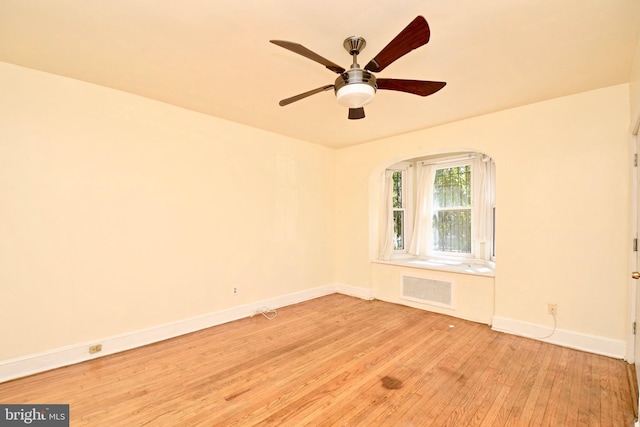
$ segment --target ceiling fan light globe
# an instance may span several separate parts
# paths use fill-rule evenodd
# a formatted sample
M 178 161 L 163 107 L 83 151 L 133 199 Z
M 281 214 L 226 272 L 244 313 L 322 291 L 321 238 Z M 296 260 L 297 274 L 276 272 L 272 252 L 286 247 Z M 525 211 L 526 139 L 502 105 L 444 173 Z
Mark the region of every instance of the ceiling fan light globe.
M 337 104 L 350 108 L 360 108 L 374 100 L 375 88 L 366 83 L 352 83 L 339 88 L 336 92 Z

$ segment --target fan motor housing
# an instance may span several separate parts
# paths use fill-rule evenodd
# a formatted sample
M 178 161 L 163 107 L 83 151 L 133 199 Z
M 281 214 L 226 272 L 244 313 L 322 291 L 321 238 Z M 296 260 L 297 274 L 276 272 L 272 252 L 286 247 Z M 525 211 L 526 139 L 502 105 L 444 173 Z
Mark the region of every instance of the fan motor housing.
M 356 68 L 354 69 L 350 69 L 339 75 L 335 82 L 335 90 L 336 92 L 341 88 L 349 84 L 362 83 L 368 84 L 377 90 L 376 79 L 375 75 L 368 71 L 360 68 Z
M 376 91 L 377 89 L 376 78 L 373 74 L 366 70 L 358 68 L 348 70 L 341 74 L 337 77 L 334 84 L 334 88 L 336 93 L 343 87 L 352 84 L 366 84 L 372 87 Z
M 344 72 L 335 80 L 334 89 L 339 104 L 352 108 L 358 108 L 372 101 L 377 89 L 376 78 L 373 74 L 366 70 L 358 68 L 353 68 Z

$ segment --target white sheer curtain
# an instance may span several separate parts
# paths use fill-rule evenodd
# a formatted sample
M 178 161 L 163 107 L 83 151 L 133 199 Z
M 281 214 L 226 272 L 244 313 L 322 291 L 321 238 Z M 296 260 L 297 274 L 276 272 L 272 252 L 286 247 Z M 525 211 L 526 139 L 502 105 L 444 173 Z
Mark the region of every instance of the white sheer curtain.
M 394 233 L 393 210 L 393 175 L 394 171 L 390 170 L 385 170 L 381 176 L 382 182 L 382 202 L 383 200 L 379 215 L 379 228 L 379 260 L 389 260 L 393 251 L 394 245 Z
M 473 203 L 474 209 L 472 213 L 472 240 L 474 243 L 474 253 L 476 258 L 486 260 L 490 259 L 490 252 L 488 243 L 490 238 L 489 234 L 490 230 L 489 222 L 490 218 L 491 176 L 491 157 L 484 155 L 478 155 L 473 161 L 472 165 L 474 186 L 473 191 Z
M 417 179 L 416 200 L 413 233 L 409 247 L 409 253 L 419 256 L 427 254 L 432 245 L 432 216 L 433 184 L 435 179 L 436 169 L 434 165 L 418 164 Z

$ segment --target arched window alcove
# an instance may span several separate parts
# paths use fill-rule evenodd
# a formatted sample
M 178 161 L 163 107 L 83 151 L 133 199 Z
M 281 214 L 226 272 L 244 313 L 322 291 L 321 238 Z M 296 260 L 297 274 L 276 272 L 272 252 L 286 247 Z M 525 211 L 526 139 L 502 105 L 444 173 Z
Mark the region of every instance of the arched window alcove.
M 496 262 L 495 223 L 496 206 L 495 195 L 495 161 L 488 155 L 474 150 L 463 150 L 421 155 L 392 163 L 374 172 L 371 180 L 370 209 L 370 259 L 375 262 L 398 264 L 437 270 L 456 271 L 472 274 L 493 276 Z

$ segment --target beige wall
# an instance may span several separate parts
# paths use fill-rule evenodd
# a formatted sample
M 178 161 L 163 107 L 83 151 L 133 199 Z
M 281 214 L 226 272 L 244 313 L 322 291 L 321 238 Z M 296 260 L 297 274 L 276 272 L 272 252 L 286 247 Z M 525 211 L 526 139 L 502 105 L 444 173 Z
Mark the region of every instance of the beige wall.
M 334 177 L 335 151 L 101 87 L 0 63 L 0 304 L 0 359 L 22 356 L 130 332 L 334 282 Z M 239 288 L 239 295 L 232 296 L 232 287 Z
M 630 81 L 630 106 L 632 117 L 632 121 L 634 126 L 640 125 L 640 39 L 636 47 Z
M 558 303 L 558 328 L 618 340 L 626 340 L 627 296 L 630 223 L 630 153 L 628 139 L 629 117 L 629 85 L 620 85 L 475 118 L 345 149 L 338 152 L 337 234 L 336 261 L 338 280 L 344 283 L 377 289 L 376 294 L 398 295 L 398 290 L 389 290 L 397 284 L 384 282 L 383 266 L 370 264 L 370 227 L 368 223 L 371 207 L 369 202 L 372 174 L 397 160 L 435 152 L 463 149 L 472 149 L 489 154 L 497 161 L 497 240 L 498 260 L 495 281 L 495 315 L 524 322 L 550 326 L 546 303 Z
M 0 338 L 0 359 L 23 356 L 103 337 L 108 337 L 332 283 L 370 288 L 382 298 L 395 299 L 384 278 L 396 274 L 370 262 L 372 174 L 400 159 L 446 150 L 473 149 L 492 155 L 497 162 L 498 263 L 493 296 L 482 303 L 493 307 L 468 306 L 471 314 L 488 312 L 525 322 L 548 324 L 547 302 L 558 303 L 558 328 L 622 340 L 626 334 L 629 221 L 629 85 L 622 85 L 527 106 L 336 151 L 228 122 L 112 90 L 0 63 Z M 237 297 L 230 294 L 233 286 L 240 288 Z M 465 281 L 462 289 L 473 287 L 473 281 Z

